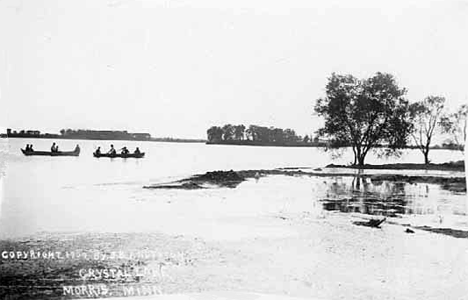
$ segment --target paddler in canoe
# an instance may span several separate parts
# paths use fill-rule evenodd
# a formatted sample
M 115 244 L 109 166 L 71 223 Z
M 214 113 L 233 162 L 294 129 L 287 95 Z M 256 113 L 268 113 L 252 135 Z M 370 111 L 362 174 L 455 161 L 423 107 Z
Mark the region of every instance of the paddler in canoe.
M 124 155 L 130 154 L 129 153 L 129 149 L 128 151 L 127 147 L 124 146 L 121 150 L 121 154 Z
M 60 152 L 58 150 L 58 144 L 57 146 L 55 142 L 54 141 L 51 147 L 51 151 L 52 153 L 56 153 Z
M 113 156 L 116 155 L 116 150 L 114 148 L 113 144 L 111 144 L 111 147 L 110 150 L 106 153 L 111 155 Z

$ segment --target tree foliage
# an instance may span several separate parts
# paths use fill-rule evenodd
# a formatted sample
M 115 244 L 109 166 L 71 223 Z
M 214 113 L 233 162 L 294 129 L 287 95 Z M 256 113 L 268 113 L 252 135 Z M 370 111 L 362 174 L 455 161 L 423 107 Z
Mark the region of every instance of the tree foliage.
M 456 146 L 456 148 L 463 152 L 464 152 L 467 135 L 468 105 L 464 104 L 466 105 L 461 105 L 455 113 L 444 115 L 441 119 L 440 123 L 445 134 L 446 132 L 449 136 L 450 142 Z
M 222 127 L 223 133 L 223 140 L 229 141 L 234 139 L 234 126 L 230 124 L 227 124 Z
M 216 142 L 221 141 L 223 138 L 223 130 L 221 127 L 215 126 L 213 126 L 207 130 L 207 136 L 209 141 Z
M 234 136 L 235 140 L 244 140 L 245 130 L 245 126 L 243 125 L 236 125 L 238 126 L 234 126 Z
M 429 156 L 430 146 L 435 130 L 440 123 L 440 118 L 441 118 L 446 98 L 438 96 L 428 96 L 422 101 L 414 103 L 410 105 L 410 113 L 413 126 L 413 130 L 411 133 L 413 140 L 418 148 L 423 153 L 425 164 L 430 164 Z
M 409 121 L 408 102 L 404 98 L 406 90 L 398 86 L 393 76 L 389 74 L 378 73 L 367 79 L 360 80 L 351 75 L 340 75 L 333 73 L 326 86 L 326 97 L 317 100 L 314 111 L 325 118 L 324 128 L 319 129 L 318 136 L 329 138 L 329 147 L 336 148 L 347 146 L 351 146 L 354 154 L 354 164 L 363 165 L 369 150 L 385 144 L 385 154 L 397 154 L 399 149 L 407 145 L 407 138 L 411 129 L 411 125 Z

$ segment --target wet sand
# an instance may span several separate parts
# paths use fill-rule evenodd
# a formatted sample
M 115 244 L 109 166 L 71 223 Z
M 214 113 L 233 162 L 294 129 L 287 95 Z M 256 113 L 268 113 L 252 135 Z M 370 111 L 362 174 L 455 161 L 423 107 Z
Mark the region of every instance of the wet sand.
M 141 264 L 148 268 L 159 270 L 160 259 L 112 259 L 102 262 L 91 259 L 50 260 L 2 260 L 1 268 L 2 286 L 2 298 L 7 294 L 16 294 L 9 299 L 42 299 L 46 296 L 53 299 L 90 298 L 94 296 L 89 290 L 89 285 L 94 285 L 97 291 L 100 284 L 107 286 L 108 292 L 100 297 L 115 296 L 137 296 L 137 287 L 142 294 L 203 292 L 210 291 L 243 291 L 330 299 L 462 299 L 468 293 L 468 273 L 466 269 L 468 240 L 415 230 L 415 234 L 408 234 L 398 225 L 384 224 L 381 229 L 352 226 L 348 220 L 332 215 L 320 219 L 304 214 L 282 216 L 268 221 L 295 231 L 297 235 L 272 238 L 260 236 L 223 242 L 209 241 L 183 236 L 169 236 L 162 234 L 47 234 L 15 241 L 1 241 L 1 248 L 10 250 L 45 249 L 60 251 L 97 250 L 101 254 L 113 251 L 134 253 L 147 247 L 161 253 L 182 252 L 184 259 L 178 259 L 169 255 L 165 258 L 161 277 L 144 277 L 139 280 L 135 277 L 119 281 L 100 280 L 86 282 L 80 279 L 79 270 L 93 268 L 116 268 Z M 80 286 L 84 284 L 88 288 L 72 296 L 63 294 L 67 286 Z M 133 286 L 133 294 L 127 291 Z M 149 285 L 154 288 L 150 293 Z
M 241 173 L 245 180 L 234 187 L 211 188 L 215 195 L 225 194 L 235 198 L 213 200 L 202 198 L 196 201 L 204 201 L 230 212 L 224 216 L 217 207 L 206 213 L 205 224 L 187 217 L 177 233 L 154 225 L 154 229 L 143 232 L 89 232 L 67 233 L 53 232 L 0 241 L 1 254 L 8 256 L 0 258 L 0 297 L 12 299 L 65 299 L 209 292 L 217 291 L 250 292 L 327 299 L 462 299 L 468 294 L 468 247 L 466 215 L 454 215 L 455 222 L 432 220 L 438 216 L 434 213 L 412 217 L 391 216 L 378 228 L 354 225 L 376 217 L 372 213 L 381 213 L 374 207 L 366 214 L 347 209 L 355 204 L 350 200 L 356 198 L 362 209 L 362 198 L 375 197 L 380 190 L 379 182 L 372 176 L 360 184 L 374 186 L 364 191 L 350 191 L 339 184 L 341 175 L 350 180 L 349 174 L 316 176 L 292 169 L 287 174 L 280 170 L 252 170 Z M 395 194 L 382 194 L 383 200 L 399 203 L 401 197 L 415 197 L 411 194 L 401 194 L 401 189 L 394 190 L 391 177 L 379 178 L 388 185 L 388 191 Z M 190 204 L 194 207 L 203 207 L 200 202 L 189 203 L 189 197 L 166 205 L 175 213 Z M 338 201 L 346 197 L 348 205 L 337 210 L 323 210 L 321 206 L 326 201 Z M 322 183 L 331 190 L 310 190 L 310 179 L 335 180 Z M 460 193 L 460 191 L 444 190 L 440 183 L 430 181 L 430 195 L 436 187 L 447 193 Z M 171 214 L 165 219 L 160 215 L 154 219 L 154 224 L 170 222 Z M 307 191 L 319 198 L 312 206 L 306 195 Z M 293 188 L 298 196 L 294 197 L 285 188 Z M 38 258 L 37 251 L 46 252 L 46 257 Z M 259 186 L 256 190 L 248 192 L 247 186 Z M 188 206 L 187 216 L 197 213 Z M 254 207 L 247 211 L 234 205 Z M 191 194 L 199 191 L 175 191 L 180 193 Z M 415 233 L 406 233 L 409 227 Z M 36 257 L 31 256 L 31 250 L 35 251 Z M 103 275 L 103 270 L 107 270 L 108 276 Z M 416 187 L 422 183 L 412 182 Z M 454 234 L 447 234 L 447 228 Z

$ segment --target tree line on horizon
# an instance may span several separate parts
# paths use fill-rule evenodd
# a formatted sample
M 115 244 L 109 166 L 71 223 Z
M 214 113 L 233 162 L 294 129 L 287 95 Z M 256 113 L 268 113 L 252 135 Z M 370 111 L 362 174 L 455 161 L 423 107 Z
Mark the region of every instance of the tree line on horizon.
M 239 141 L 248 141 L 256 143 L 271 144 L 279 145 L 299 143 L 310 143 L 311 139 L 307 134 L 303 137 L 296 134 L 294 130 L 289 128 L 285 129 L 279 128 L 254 125 L 250 125 L 247 127 L 244 125 L 238 125 L 226 124 L 223 126 L 212 126 L 207 131 L 207 138 L 209 143 L 217 143 Z
M 325 122 L 324 126 L 317 131 L 318 136 L 329 139 L 328 148 L 337 149 L 347 146 L 351 147 L 354 154 L 354 165 L 364 165 L 366 156 L 371 149 L 377 152 L 379 156 L 400 155 L 401 149 L 406 148 L 411 144 L 422 152 L 425 165 L 430 163 L 429 153 L 435 134 L 440 133 L 448 135 L 448 144 L 464 153 L 467 127 L 468 105 L 462 105 L 453 113 L 447 112 L 445 108 L 445 98 L 441 96 L 429 96 L 422 100 L 411 104 L 405 97 L 407 90 L 399 87 L 393 75 L 379 72 L 367 79 L 359 79 L 351 75 L 341 75 L 333 73 L 329 79 L 326 88 L 325 97 L 316 100 L 314 111 L 317 115 L 322 116 Z
M 147 140 L 151 139 L 151 135 L 148 133 L 130 133 L 125 130 L 121 131 L 117 130 L 100 130 L 78 129 L 61 129 L 60 132 L 61 136 L 65 137 L 76 138 L 101 139 L 108 139 L 127 140 L 125 139 L 131 140 L 135 139 L 140 140 Z

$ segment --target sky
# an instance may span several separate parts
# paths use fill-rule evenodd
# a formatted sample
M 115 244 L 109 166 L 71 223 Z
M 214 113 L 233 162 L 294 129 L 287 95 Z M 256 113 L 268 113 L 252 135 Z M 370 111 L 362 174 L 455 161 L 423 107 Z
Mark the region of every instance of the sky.
M 323 121 L 312 113 L 315 100 L 324 96 L 327 79 L 333 72 L 365 78 L 379 71 L 394 74 L 400 86 L 408 88 L 407 98 L 411 101 L 418 101 L 429 95 L 444 95 L 451 110 L 468 101 L 467 77 L 468 65 L 468 0 L 429 1 L 417 0 L 372 1 L 234 0 L 38 0 L 32 1 L 0 0 L 0 128 L 33 129 L 57 133 L 61 128 L 106 129 L 148 132 L 156 137 L 205 138 L 207 129 L 212 125 L 237 124 L 254 124 L 294 129 L 301 135 L 314 133 Z

